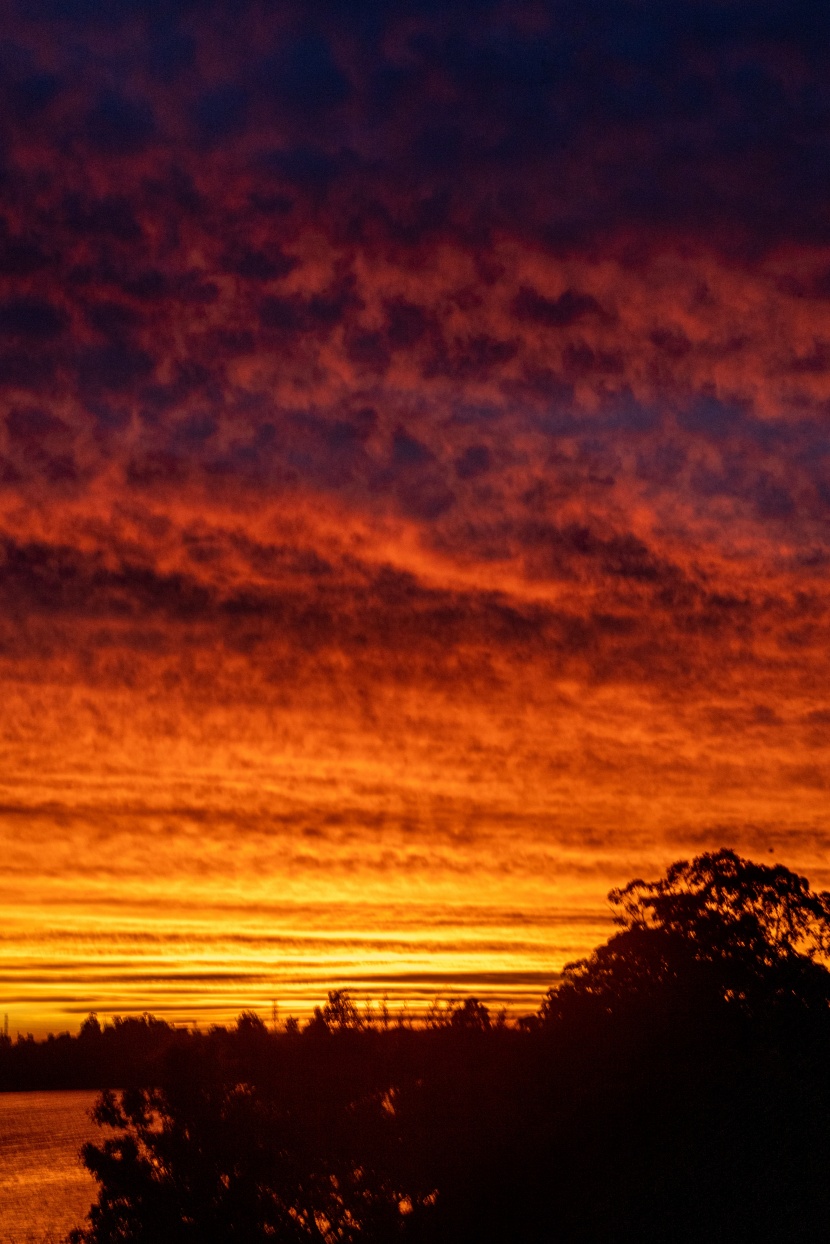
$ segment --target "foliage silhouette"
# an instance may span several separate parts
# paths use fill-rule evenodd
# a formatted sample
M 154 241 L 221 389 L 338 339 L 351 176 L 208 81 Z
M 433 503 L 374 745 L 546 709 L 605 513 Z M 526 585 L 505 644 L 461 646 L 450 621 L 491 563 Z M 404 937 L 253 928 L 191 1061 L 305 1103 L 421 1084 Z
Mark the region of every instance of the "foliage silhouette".
M 610 895 L 619 928 L 603 947 L 566 969 L 562 983 L 522 1025 L 495 1021 L 477 998 L 434 1007 L 425 1025 L 414 1027 L 359 1011 L 346 991 L 334 991 L 308 1024 L 275 1034 L 249 1013 L 231 1030 L 166 1034 L 163 1060 L 141 1062 L 143 1085 L 101 1098 L 96 1117 L 115 1131 L 83 1154 L 100 1187 L 99 1201 L 73 1244 L 257 1244 L 265 1242 L 465 1244 L 529 1240 L 579 1244 L 699 1244 L 700 1240 L 760 1244 L 830 1237 L 830 974 L 824 964 L 830 928 L 830 898 L 782 866 L 760 865 L 722 850 L 674 864 L 658 882 L 633 881 Z M 104 1050 L 110 1030 L 89 1021 L 77 1046 Z M 147 1019 L 139 1027 L 145 1042 L 158 1035 Z
M 561 1017 L 569 1007 L 591 1003 L 605 1010 L 654 1003 L 697 1012 L 726 1005 L 758 1018 L 767 1013 L 806 1008 L 826 1010 L 830 1001 L 830 974 L 820 960 L 830 945 L 830 894 L 813 892 L 806 879 L 779 865 L 764 865 L 740 858 L 734 851 L 723 850 L 671 865 L 663 879 L 648 883 L 638 879 L 608 895 L 622 930 L 586 959 L 567 965 L 560 989 L 549 991 L 541 1012 L 546 1020 Z

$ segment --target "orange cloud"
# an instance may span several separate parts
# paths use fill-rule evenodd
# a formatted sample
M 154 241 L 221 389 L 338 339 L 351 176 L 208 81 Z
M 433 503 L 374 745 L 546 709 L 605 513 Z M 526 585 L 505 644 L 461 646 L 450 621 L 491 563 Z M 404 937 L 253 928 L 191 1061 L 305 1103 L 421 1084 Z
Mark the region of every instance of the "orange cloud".
M 606 888 L 705 845 L 775 853 L 825 879 L 827 721 L 830 296 L 824 153 L 810 102 L 827 77 L 810 33 L 784 19 L 759 36 L 757 6 L 736 7 L 730 36 L 698 23 L 622 6 L 625 40 L 602 4 L 590 29 L 559 6 L 556 29 L 531 6 L 482 6 L 476 20 L 419 10 L 362 24 L 243 5 L 229 30 L 221 5 L 154 13 L 90 3 L 72 13 L 72 40 L 49 4 L 9 12 L 2 46 L 6 201 L 0 225 L 0 872 L 11 966 L 3 984 L 22 1027 L 68 1023 L 83 1010 L 157 1009 L 182 1018 L 225 1016 L 277 994 L 302 1009 L 337 982 L 419 1004 L 444 986 L 526 1006 L 565 962 L 601 936 Z

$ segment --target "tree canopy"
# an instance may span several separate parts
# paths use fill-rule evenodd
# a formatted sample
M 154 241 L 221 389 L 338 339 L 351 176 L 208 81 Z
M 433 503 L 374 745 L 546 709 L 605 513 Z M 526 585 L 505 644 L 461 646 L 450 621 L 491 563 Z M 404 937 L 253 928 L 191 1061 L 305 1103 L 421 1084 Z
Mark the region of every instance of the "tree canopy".
M 723 849 L 673 864 L 656 882 L 637 879 L 610 893 L 618 931 L 589 957 L 567 966 L 562 983 L 525 1024 L 508 1024 L 475 998 L 434 1006 L 420 1027 L 359 1010 L 346 990 L 333 991 L 307 1024 L 272 1032 L 252 1013 L 243 1014 L 235 1029 L 173 1034 L 158 1080 L 100 1101 L 96 1118 L 111 1129 L 100 1145 L 86 1145 L 83 1159 L 100 1184 L 99 1200 L 73 1244 L 256 1244 L 276 1239 L 302 1244 L 478 1244 L 491 1240 L 560 1240 L 564 1244 L 699 1244 L 700 1240 L 728 1239 L 735 1244 L 771 1244 L 830 1236 L 830 973 L 824 963 L 830 942 L 830 897 L 781 865 L 758 864 Z M 102 1049 L 109 1033 L 89 1023 L 77 1044 Z
M 723 1003 L 753 1015 L 782 1009 L 827 1007 L 830 1002 L 830 975 L 824 963 L 830 943 L 830 893 L 812 891 L 807 879 L 778 864 L 759 864 L 726 849 L 672 864 L 661 879 L 649 883 L 638 878 L 609 893 L 619 931 L 589 957 L 566 965 L 561 986 L 549 992 L 543 1012 L 549 1021 L 574 1004 L 592 1001 L 605 1009 L 659 1000 L 681 999 L 686 1007 Z

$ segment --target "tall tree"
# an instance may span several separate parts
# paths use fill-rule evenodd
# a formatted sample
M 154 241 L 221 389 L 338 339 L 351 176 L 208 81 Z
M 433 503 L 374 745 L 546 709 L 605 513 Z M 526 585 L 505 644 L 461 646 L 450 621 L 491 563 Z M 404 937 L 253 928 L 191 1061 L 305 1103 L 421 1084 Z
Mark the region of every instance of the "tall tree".
M 573 1005 L 591 1002 L 606 1011 L 650 999 L 663 1005 L 675 998 L 696 1009 L 704 1002 L 725 1004 L 752 1016 L 793 1009 L 826 1009 L 830 1003 L 830 974 L 824 962 L 830 943 L 830 893 L 812 891 L 807 879 L 778 864 L 758 864 L 725 849 L 672 864 L 663 878 L 649 883 L 638 878 L 609 894 L 620 930 L 587 958 L 566 965 L 562 986 L 548 993 L 542 1016 L 550 1021 Z

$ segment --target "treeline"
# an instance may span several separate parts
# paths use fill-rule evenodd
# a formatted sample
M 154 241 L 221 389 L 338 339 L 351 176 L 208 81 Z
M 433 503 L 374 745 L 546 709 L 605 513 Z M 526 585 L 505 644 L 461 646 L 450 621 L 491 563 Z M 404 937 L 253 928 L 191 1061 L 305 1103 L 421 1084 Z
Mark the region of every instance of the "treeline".
M 110 1024 L 101 1025 L 96 1016 L 91 1014 L 83 1023 L 78 1034 L 50 1034 L 45 1040 L 37 1041 L 31 1035 L 19 1036 L 14 1040 L 0 1036 L 0 1091 L 64 1089 L 101 1090 L 114 1087 L 148 1086 L 158 1082 L 173 1041 L 177 1038 L 176 1030 L 164 1021 L 149 1015 L 116 1019 Z
M 272 1240 L 303 1244 L 466 1244 L 556 1241 L 566 1244 L 680 1244 L 800 1241 L 830 1238 L 830 971 L 830 897 L 782 866 L 757 865 L 725 850 L 675 865 L 657 882 L 636 881 L 612 894 L 619 930 L 588 958 L 569 966 L 536 1015 L 517 1025 L 506 1024 L 475 1000 L 438 1009 L 422 1028 L 365 1019 L 345 993 L 333 993 L 308 1025 L 275 1035 L 250 1014 L 231 1030 L 189 1035 L 146 1024 L 147 1055 L 154 1078 L 98 1103 L 101 1143 L 85 1148 L 85 1162 L 99 1182 L 99 1200 L 72 1244 L 262 1244 Z M 86 1042 L 116 1041 L 107 1031 L 81 1034 Z
M 301 1038 L 312 1041 L 331 1032 L 387 1033 L 391 1031 L 486 1030 L 508 1027 L 504 1011 L 492 1015 L 487 1006 L 475 999 L 436 1001 L 423 1017 L 415 1019 L 404 1011 L 392 1016 L 385 1007 L 359 1006 L 348 990 L 332 990 L 306 1023 L 290 1017 L 283 1026 L 269 1028 L 255 1012 L 244 1011 L 231 1028 L 215 1024 L 207 1030 L 178 1028 L 150 1014 L 116 1018 L 103 1025 L 93 1013 L 84 1020 L 77 1035 L 62 1033 L 38 1041 L 28 1034 L 14 1040 L 0 1036 L 0 1091 L 144 1088 L 155 1086 L 162 1080 L 172 1055 L 185 1060 L 189 1057 L 231 1065 L 255 1048 L 280 1058 L 286 1046 Z M 541 1023 L 542 1011 L 514 1021 L 516 1030 L 527 1030 Z

